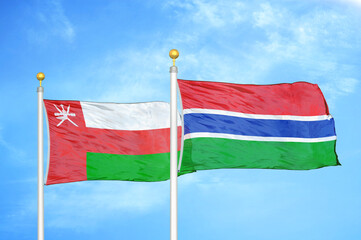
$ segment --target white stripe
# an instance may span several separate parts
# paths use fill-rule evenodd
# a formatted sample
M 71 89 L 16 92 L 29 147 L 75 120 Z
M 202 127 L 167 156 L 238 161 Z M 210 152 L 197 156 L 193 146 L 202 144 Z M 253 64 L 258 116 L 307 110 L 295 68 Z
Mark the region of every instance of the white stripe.
M 193 108 L 189 109 L 185 109 L 183 110 L 183 114 L 199 113 L 210 114 L 214 114 L 230 116 L 246 118 L 258 119 L 279 120 L 285 120 L 306 121 L 316 121 L 325 120 L 329 120 L 333 117 L 330 115 L 306 116 L 283 115 L 273 115 L 253 114 L 249 114 L 237 112 L 227 111 L 223 110 L 205 109 L 196 108 Z
M 151 102 L 127 104 L 113 103 L 80 102 L 85 120 L 86 127 L 94 128 L 118 130 L 148 130 L 164 128 L 170 128 L 170 107 L 169 103 L 163 102 Z M 178 122 L 180 126 L 181 121 L 179 117 Z
M 336 136 L 327 137 L 315 138 L 304 138 L 282 137 L 265 137 L 253 136 L 235 135 L 231 134 L 215 133 L 202 132 L 200 133 L 191 133 L 187 134 L 184 136 L 184 140 L 194 138 L 202 138 L 206 137 L 217 138 L 221 138 L 238 140 L 253 141 L 262 141 L 283 142 L 303 142 L 308 143 L 319 142 L 323 142 L 336 140 Z

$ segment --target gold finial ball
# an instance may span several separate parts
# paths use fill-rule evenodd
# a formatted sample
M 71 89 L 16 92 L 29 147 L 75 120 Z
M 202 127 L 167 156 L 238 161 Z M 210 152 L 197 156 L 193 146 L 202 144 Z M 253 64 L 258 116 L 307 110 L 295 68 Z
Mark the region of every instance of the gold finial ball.
M 39 81 L 41 81 L 45 79 L 45 74 L 41 72 L 39 72 L 36 76 Z
M 178 50 L 174 49 L 173 49 L 171 50 L 170 50 L 169 54 L 170 58 L 174 59 L 178 58 L 179 54 Z

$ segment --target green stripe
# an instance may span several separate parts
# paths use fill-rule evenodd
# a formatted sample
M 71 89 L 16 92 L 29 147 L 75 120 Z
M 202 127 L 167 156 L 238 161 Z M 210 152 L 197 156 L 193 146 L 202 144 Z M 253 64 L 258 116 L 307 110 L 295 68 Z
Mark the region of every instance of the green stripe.
M 121 155 L 101 153 L 95 153 L 87 152 L 87 180 L 113 180 L 136 181 L 143 181 L 148 182 L 168 180 L 170 175 L 170 153 L 164 153 L 145 155 Z M 184 171 L 183 174 L 190 172 L 191 171 Z M 179 158 L 179 151 L 178 156 Z
M 193 138 L 184 141 L 184 149 L 181 172 L 210 169 L 231 168 L 249 168 L 272 169 L 306 170 L 319 168 L 327 166 L 331 166 L 340 165 L 335 152 L 335 145 L 336 141 L 332 141 L 313 143 L 285 142 L 271 142 L 249 141 L 215 138 Z

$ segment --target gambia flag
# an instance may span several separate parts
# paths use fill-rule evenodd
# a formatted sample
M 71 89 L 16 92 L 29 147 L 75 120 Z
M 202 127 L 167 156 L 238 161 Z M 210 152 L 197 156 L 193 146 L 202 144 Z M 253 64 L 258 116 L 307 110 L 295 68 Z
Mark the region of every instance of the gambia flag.
M 198 81 L 178 80 L 183 107 L 184 121 L 184 149 L 181 167 L 181 171 L 229 168 L 250 168 L 304 170 L 313 169 L 329 166 L 340 165 L 335 150 L 336 137 L 334 124 L 334 120 L 329 113 L 327 104 L 321 91 L 317 85 L 305 82 L 299 82 L 291 84 L 259 85 L 246 85 L 227 83 Z
M 168 103 L 162 102 L 152 102 L 128 104 L 68 101 L 44 100 L 49 128 L 49 155 L 46 185 L 87 180 L 117 180 L 140 181 L 160 181 L 169 179 L 170 171 L 170 116 L 170 108 Z M 178 127 L 178 136 L 181 136 L 181 127 Z M 180 150 L 181 140 L 178 145 Z

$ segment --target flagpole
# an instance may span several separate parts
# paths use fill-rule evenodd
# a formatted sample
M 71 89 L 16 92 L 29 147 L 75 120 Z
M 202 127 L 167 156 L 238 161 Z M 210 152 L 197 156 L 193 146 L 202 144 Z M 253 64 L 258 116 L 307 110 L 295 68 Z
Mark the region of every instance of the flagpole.
M 177 219 L 178 221 L 177 212 L 177 178 L 178 174 L 177 157 L 177 86 L 177 77 L 178 69 L 175 65 L 175 59 L 179 56 L 179 52 L 175 49 L 169 51 L 169 55 L 173 60 L 173 66 L 170 67 L 171 94 L 170 95 L 170 130 L 170 240 L 177 240 L 178 235 L 177 226 Z
M 44 240 L 44 187 L 43 178 L 44 180 L 43 171 L 44 156 L 43 153 L 43 117 L 43 94 L 44 90 L 42 86 L 41 85 L 43 79 L 44 81 L 45 75 L 41 72 L 39 72 L 36 77 L 40 81 L 40 85 L 37 89 L 38 97 L 38 240 Z

